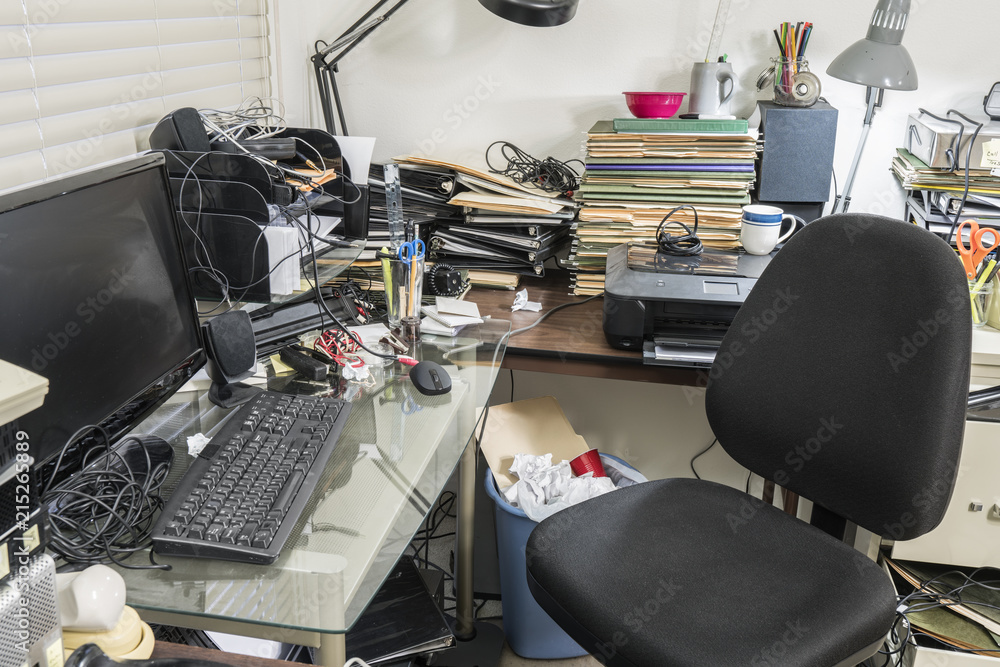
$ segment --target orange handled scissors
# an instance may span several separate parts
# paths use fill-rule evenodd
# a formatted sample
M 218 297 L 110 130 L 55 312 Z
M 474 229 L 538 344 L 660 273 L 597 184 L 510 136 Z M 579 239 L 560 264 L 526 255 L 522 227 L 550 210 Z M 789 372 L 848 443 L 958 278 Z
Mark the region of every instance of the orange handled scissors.
M 976 278 L 977 268 L 988 253 L 1000 246 L 1000 231 L 989 228 L 980 228 L 976 221 L 966 220 L 959 225 L 956 240 L 961 258 L 966 270 L 968 278 L 973 280 Z M 963 230 L 969 226 L 969 247 L 966 246 L 963 240 Z M 988 233 L 992 238 L 992 244 L 986 244 L 983 239 Z

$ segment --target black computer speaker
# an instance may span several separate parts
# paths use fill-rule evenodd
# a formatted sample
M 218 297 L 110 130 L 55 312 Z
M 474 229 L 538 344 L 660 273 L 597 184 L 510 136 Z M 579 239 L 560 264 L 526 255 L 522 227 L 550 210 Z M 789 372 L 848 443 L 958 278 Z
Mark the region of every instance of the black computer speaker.
M 204 341 L 208 360 L 206 369 L 213 382 L 209 392 L 209 399 L 218 406 L 227 408 L 237 406 L 250 400 L 260 389 L 243 384 L 239 381 L 251 376 L 256 362 L 256 345 L 253 328 L 249 314 L 241 310 L 234 310 L 217 316 L 202 325 Z
M 189 107 L 184 107 L 176 110 L 163 117 L 157 124 L 149 136 L 149 144 L 151 149 L 205 153 L 211 150 L 209 136 L 196 109 Z

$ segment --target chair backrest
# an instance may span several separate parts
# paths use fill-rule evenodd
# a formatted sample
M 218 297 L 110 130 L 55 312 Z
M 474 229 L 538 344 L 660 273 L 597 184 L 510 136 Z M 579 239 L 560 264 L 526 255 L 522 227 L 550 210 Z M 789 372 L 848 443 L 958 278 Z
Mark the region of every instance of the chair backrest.
M 724 339 L 711 371 L 705 403 L 710 423 L 723 448 L 746 468 L 877 534 L 907 540 L 930 531 L 940 522 L 951 496 L 961 450 L 970 373 L 971 339 L 971 306 L 964 270 L 953 249 L 938 237 L 914 226 L 880 216 L 853 213 L 827 216 L 799 231 L 776 255 L 747 298 Z

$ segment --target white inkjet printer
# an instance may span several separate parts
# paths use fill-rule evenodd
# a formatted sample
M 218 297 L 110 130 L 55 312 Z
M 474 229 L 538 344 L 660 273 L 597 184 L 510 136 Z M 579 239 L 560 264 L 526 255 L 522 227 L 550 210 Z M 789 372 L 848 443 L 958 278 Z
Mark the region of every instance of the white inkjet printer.
M 603 320 L 603 328 L 608 344 L 617 349 L 643 349 L 644 363 L 688 367 L 707 367 L 711 365 L 723 337 L 747 295 L 770 260 L 770 255 L 758 256 L 733 251 L 705 250 L 701 255 L 681 257 L 658 252 L 655 245 L 624 244 L 609 250 L 607 257 Z

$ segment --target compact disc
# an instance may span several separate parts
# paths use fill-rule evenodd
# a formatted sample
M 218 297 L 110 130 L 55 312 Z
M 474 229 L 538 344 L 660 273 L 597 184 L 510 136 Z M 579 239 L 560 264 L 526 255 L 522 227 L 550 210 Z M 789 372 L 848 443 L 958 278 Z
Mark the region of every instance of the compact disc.
M 815 74 L 806 71 L 796 73 L 792 76 L 791 95 L 795 100 L 802 104 L 807 106 L 816 102 L 820 96 L 821 90 L 821 86 L 819 78 Z

